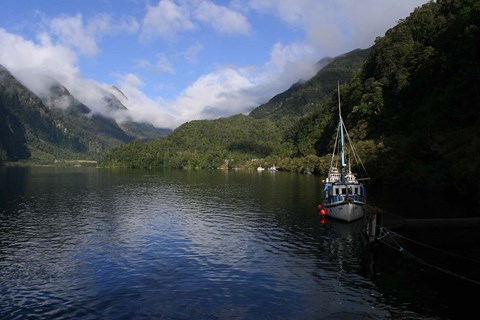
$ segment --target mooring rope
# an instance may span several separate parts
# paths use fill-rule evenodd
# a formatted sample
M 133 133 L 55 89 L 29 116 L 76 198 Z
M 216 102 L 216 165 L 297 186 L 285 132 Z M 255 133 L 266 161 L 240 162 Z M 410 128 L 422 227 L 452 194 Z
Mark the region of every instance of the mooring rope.
M 469 282 L 480 286 L 480 281 L 478 280 L 472 279 L 466 276 L 450 270 L 441 267 L 427 262 L 420 258 L 415 256 L 400 245 L 394 236 L 400 237 L 404 239 L 412 242 L 443 253 L 470 261 L 480 265 L 480 262 L 472 259 L 445 251 L 419 242 L 394 232 L 384 227 L 379 227 L 380 232 L 377 240 L 381 241 L 385 245 L 395 250 L 397 250 L 409 258 L 421 264 L 434 269 L 441 272 L 451 275 L 455 277 Z M 393 245 L 384 240 L 388 237 L 395 244 Z M 474 272 L 470 272 L 470 274 L 476 272 L 480 269 L 476 269 Z

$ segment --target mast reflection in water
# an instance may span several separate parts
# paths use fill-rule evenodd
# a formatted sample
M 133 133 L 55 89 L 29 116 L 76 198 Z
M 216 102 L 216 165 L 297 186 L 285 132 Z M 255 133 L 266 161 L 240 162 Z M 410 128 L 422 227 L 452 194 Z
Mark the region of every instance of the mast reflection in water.
M 155 171 L 106 170 L 91 168 L 0 168 L 0 313 L 3 318 L 84 319 L 154 318 L 165 319 L 411 319 L 453 318 L 472 307 L 448 296 L 441 286 L 441 282 L 460 290 L 466 288 L 454 280 L 445 281 L 444 276 L 419 270 L 412 271 L 415 265 L 387 251 L 380 253 L 365 248 L 361 221 L 349 224 L 329 220 L 322 224 L 316 209 L 322 178 L 281 172 Z

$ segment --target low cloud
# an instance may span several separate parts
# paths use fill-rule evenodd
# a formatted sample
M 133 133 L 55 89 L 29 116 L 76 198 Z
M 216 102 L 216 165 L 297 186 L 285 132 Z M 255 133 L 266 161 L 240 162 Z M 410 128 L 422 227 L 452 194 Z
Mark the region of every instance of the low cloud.
M 176 118 L 161 110 L 162 104 L 145 96 L 140 90 L 142 83 L 140 79 L 133 75 L 127 75 L 119 80 L 128 99 L 113 90 L 110 84 L 106 84 L 83 78 L 77 64 L 77 57 L 74 51 L 65 45 L 53 44 L 50 38 L 43 35 L 39 36 L 39 42 L 35 43 L 22 37 L 0 29 L 0 47 L 9 49 L 0 51 L 0 63 L 12 72 L 14 76 L 36 94 L 40 96 L 48 96 L 51 85 L 59 83 L 67 88 L 72 95 L 95 112 L 114 117 L 119 121 L 130 119 L 150 123 L 158 127 L 167 128 L 172 128 L 180 124 Z M 107 94 L 113 94 L 129 109 L 126 113 L 113 110 L 109 107 L 105 98 Z
M 240 113 L 247 113 L 253 108 L 265 102 L 275 94 L 285 90 L 297 81 L 311 78 L 317 71 L 314 66 L 315 61 L 311 55 L 311 51 L 308 46 L 296 45 L 285 46 L 277 43 L 272 49 L 270 59 L 262 68 L 225 66 L 201 77 L 185 90 L 180 95 L 175 101 L 171 102 L 171 108 L 181 122 L 197 119 L 213 119 L 222 116 Z
M 373 44 L 373 40 L 395 24 L 397 20 L 406 17 L 414 7 L 427 1 L 417 0 L 367 0 L 360 2 L 356 0 L 323 1 L 313 0 L 251 0 L 240 5 L 234 0 L 231 7 L 222 6 L 210 1 L 184 1 L 160 0 L 154 5 L 148 5 L 143 19 L 122 18 L 118 19 L 108 15 L 97 15 L 88 19 L 80 14 L 43 20 L 44 26 L 33 41 L 0 28 L 0 62 L 37 94 L 44 93 L 54 81 L 60 82 L 79 100 L 95 111 L 116 117 L 120 121 L 128 119 L 150 123 L 158 127 L 174 128 L 184 122 L 196 119 L 211 119 L 238 113 L 246 113 L 298 81 L 308 79 L 317 71 L 314 66 L 319 59 L 326 56 L 333 57 L 356 48 L 366 48 Z M 214 70 L 199 76 L 176 97 L 170 100 L 146 96 L 144 88 L 156 84 L 145 83 L 141 76 L 127 71 L 117 74 L 116 84 L 126 96 L 112 90 L 111 85 L 84 78 L 81 73 L 78 60 L 83 56 L 91 57 L 101 54 L 101 41 L 104 37 L 122 34 L 136 34 L 142 43 L 156 39 L 174 39 L 184 33 L 207 27 L 222 35 L 256 35 L 247 17 L 252 13 L 270 15 L 298 30 L 305 37 L 290 43 L 277 42 L 271 46 L 269 60 L 257 65 L 215 65 Z M 175 56 L 167 56 L 168 48 L 149 59 L 138 58 L 134 66 L 137 70 L 156 73 L 177 74 L 179 57 L 190 63 L 199 63 L 199 53 L 206 54 L 210 49 L 200 42 L 192 42 L 190 47 L 171 51 L 177 52 Z M 112 113 L 105 102 L 105 94 L 113 94 L 130 110 L 126 113 Z M 32 74 L 42 76 L 42 80 Z
M 74 51 L 65 46 L 52 43 L 50 37 L 43 33 L 38 36 L 38 42 L 34 42 L 17 35 L 10 33 L 3 29 L 0 29 L 0 47 L 3 48 L 0 52 L 0 63 L 13 72 L 17 70 L 30 70 L 37 74 L 41 74 L 46 75 L 61 82 L 66 82 L 71 83 L 75 79 L 80 77 L 80 71 L 77 65 L 77 56 Z M 42 83 L 35 86 L 31 83 L 31 90 L 41 90 Z
M 355 0 L 322 1 L 314 0 L 296 0 L 292 1 L 278 0 L 249 0 L 245 9 L 274 15 L 279 19 L 304 32 L 306 36 L 305 43 L 315 49 L 320 57 L 338 55 L 356 48 L 365 48 L 371 46 L 377 36 L 382 36 L 384 32 L 395 25 L 399 19 L 407 17 L 414 8 L 427 2 L 427 0 L 365 0 L 361 1 Z
M 148 97 L 141 91 L 143 83 L 139 77 L 134 74 L 128 73 L 130 74 L 118 75 L 118 81 L 120 89 L 124 95 L 113 92 L 118 99 L 127 107 L 129 111 L 125 118 L 120 120 L 130 120 L 149 123 L 159 128 L 174 128 L 181 124 L 178 120 L 178 118 L 167 111 L 168 107 L 164 101 L 160 100 L 155 100 Z

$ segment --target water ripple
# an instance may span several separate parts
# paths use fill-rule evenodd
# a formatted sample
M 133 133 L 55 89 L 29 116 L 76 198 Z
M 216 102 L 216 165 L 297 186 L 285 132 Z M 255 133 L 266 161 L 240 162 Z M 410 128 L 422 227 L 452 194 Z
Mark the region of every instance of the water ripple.
M 361 258 L 358 253 L 359 242 L 350 234 L 344 235 L 320 224 L 315 212 L 311 210 L 317 200 L 317 182 L 293 175 L 262 176 L 254 174 L 198 173 L 178 172 L 158 173 L 85 169 L 58 171 L 39 169 L 20 176 L 24 181 L 13 186 L 18 189 L 2 195 L 0 206 L 0 313 L 10 319 L 38 318 L 43 319 L 122 319 L 141 318 L 176 319 L 316 319 L 345 310 L 356 315 L 368 313 L 371 319 L 384 319 L 393 308 L 383 301 L 374 284 L 357 273 Z

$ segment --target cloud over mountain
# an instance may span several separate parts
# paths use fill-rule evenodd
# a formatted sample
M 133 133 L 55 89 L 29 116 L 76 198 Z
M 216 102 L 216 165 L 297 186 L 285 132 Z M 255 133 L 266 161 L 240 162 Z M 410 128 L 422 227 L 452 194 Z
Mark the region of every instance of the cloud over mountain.
M 120 3 L 98 2 L 95 7 L 79 4 L 75 6 L 66 2 L 57 7 L 37 5 L 28 17 L 15 3 L 9 3 L 0 14 L 0 63 L 19 76 L 33 91 L 42 90 L 46 83 L 37 82 L 28 73 L 47 76 L 61 83 L 83 103 L 98 112 L 106 112 L 102 95 L 113 83 L 129 97 L 125 102 L 132 118 L 145 120 L 157 126 L 173 128 L 188 120 L 210 118 L 247 112 L 300 79 L 307 79 L 315 74 L 315 64 L 321 57 L 334 56 L 358 48 L 367 48 L 389 28 L 427 0 L 410 0 L 398 1 L 368 0 L 360 2 L 353 0 L 328 1 L 312 0 L 259 0 L 222 2 L 209 0 L 158 0 L 146 5 L 128 1 Z M 13 14 L 16 20 L 7 19 Z

